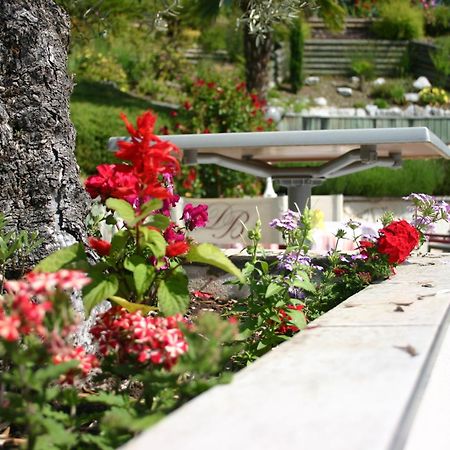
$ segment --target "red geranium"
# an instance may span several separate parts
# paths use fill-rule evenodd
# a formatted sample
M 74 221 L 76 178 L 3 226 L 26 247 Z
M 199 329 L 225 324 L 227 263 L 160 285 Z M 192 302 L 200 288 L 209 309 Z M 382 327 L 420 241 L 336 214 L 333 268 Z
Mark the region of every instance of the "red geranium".
M 277 330 L 278 333 L 283 334 L 294 333 L 299 331 L 299 329 L 296 325 L 289 324 L 291 320 L 291 316 L 289 314 L 289 310 L 293 310 L 302 311 L 305 306 L 300 304 L 298 305 L 288 305 L 286 310 L 281 308 L 279 311 L 279 317 L 281 322 Z
M 166 256 L 169 257 L 173 257 L 181 255 L 187 253 L 189 250 L 189 244 L 185 241 L 179 241 L 168 245 L 166 248 Z
M 111 243 L 108 242 L 102 239 L 94 238 L 96 237 L 89 237 L 89 245 L 101 256 L 108 256 L 110 252 L 111 248 Z
M 393 222 L 379 231 L 380 236 L 377 242 L 377 249 L 379 253 L 387 255 L 389 264 L 399 264 L 406 260 L 412 251 L 419 243 L 420 238 L 419 233 L 416 228 L 412 226 L 405 220 L 401 220 Z

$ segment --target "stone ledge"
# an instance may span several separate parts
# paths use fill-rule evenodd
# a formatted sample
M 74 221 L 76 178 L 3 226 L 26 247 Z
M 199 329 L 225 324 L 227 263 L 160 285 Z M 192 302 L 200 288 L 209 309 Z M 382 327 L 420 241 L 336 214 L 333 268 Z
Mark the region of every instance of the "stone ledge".
M 450 299 L 450 256 L 434 257 L 414 258 L 399 268 L 397 276 L 381 284 L 374 285 L 350 298 L 311 324 L 308 329 L 281 345 L 235 376 L 232 383 L 216 387 L 188 403 L 151 429 L 121 448 L 128 450 L 139 450 L 147 448 L 197 450 L 228 450 L 232 449 L 261 450 L 288 447 L 324 450 L 394 450 L 402 448 L 409 435 L 413 437 L 423 422 L 423 411 L 439 415 L 439 401 L 449 404 L 450 398 L 436 398 L 436 388 L 439 393 L 439 379 L 429 386 L 433 394 L 428 395 L 427 383 L 436 358 L 438 362 L 443 358 L 442 352 L 448 352 L 448 345 L 440 345 L 448 323 Z M 422 396 L 426 400 L 431 395 L 435 409 L 430 410 L 429 403 L 421 404 Z M 437 365 L 442 380 L 447 379 Z M 404 311 L 393 311 L 400 305 Z M 417 411 L 417 422 L 413 422 Z M 431 446 L 436 450 L 442 447 Z

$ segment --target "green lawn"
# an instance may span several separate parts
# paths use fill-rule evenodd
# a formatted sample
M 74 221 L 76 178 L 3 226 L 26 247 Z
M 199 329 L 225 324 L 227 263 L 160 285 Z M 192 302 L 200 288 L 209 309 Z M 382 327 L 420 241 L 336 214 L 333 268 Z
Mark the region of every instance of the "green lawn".
M 133 123 L 136 117 L 146 110 L 151 109 L 159 115 L 155 130 L 157 133 L 161 125 L 170 123 L 169 115 L 166 109 L 153 107 L 149 102 L 122 92 L 110 85 L 95 82 L 81 81 L 75 86 L 71 101 L 71 118 L 77 131 L 76 148 L 76 156 L 82 175 L 92 174 L 98 164 L 114 161 L 114 155 L 106 149 L 109 136 L 123 136 L 127 134 L 122 121 L 119 116 L 119 112 L 124 112 Z

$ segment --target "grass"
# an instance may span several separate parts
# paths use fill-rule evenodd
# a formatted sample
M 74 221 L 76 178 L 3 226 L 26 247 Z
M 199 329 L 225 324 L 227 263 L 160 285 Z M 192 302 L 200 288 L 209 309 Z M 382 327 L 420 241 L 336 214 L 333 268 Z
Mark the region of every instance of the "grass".
M 123 92 L 111 85 L 87 81 L 80 81 L 75 87 L 71 99 L 71 118 L 77 131 L 76 148 L 76 157 L 83 176 L 94 173 L 97 165 L 108 162 L 113 162 L 115 158 L 107 148 L 108 138 L 112 136 L 123 136 L 127 134 L 122 121 L 119 116 L 120 112 L 126 113 L 130 121 L 135 122 L 136 117 L 144 111 L 150 109 L 158 114 L 158 120 L 156 126 L 156 132 L 162 125 L 171 123 L 168 110 L 161 107 L 156 107 L 148 101 Z

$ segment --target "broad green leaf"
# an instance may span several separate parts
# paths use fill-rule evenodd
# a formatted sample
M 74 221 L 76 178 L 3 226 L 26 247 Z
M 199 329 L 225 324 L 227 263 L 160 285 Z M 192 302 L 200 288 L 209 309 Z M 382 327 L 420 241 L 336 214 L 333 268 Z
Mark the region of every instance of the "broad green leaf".
M 212 244 L 204 243 L 205 244 L 192 245 L 186 257 L 187 261 L 208 264 L 219 268 L 234 275 L 243 283 L 245 282 L 244 278 L 240 270 L 231 262 L 229 258 L 225 256 L 221 250 Z
M 124 268 L 129 271 L 134 272 L 137 266 L 144 264 L 144 266 L 146 262 L 145 258 L 139 255 L 132 255 L 128 257 L 127 257 L 124 262 Z
M 268 298 L 274 296 L 282 291 L 283 291 L 284 288 L 281 286 L 275 283 L 270 283 L 268 287 L 267 288 L 265 295 L 265 298 Z
M 152 199 L 140 207 L 141 212 L 135 219 L 135 224 L 143 220 L 150 214 L 154 211 L 162 208 L 163 204 L 162 200 L 158 199 Z
M 105 276 L 101 274 L 97 274 L 93 277 L 93 281 L 88 285 L 83 288 L 83 300 L 86 314 L 89 315 L 94 307 L 103 301 L 114 295 L 117 291 L 119 287 L 119 279 L 114 275 Z
M 143 312 L 144 316 L 150 312 L 158 309 L 155 307 L 150 306 L 142 304 L 130 302 L 129 301 L 117 296 L 113 296 L 115 295 L 109 297 L 109 301 L 110 300 L 117 304 L 121 306 L 131 313 L 139 311 L 139 310 Z
M 157 259 L 165 256 L 166 248 L 167 243 L 164 238 L 160 232 L 143 227 L 139 228 L 140 236 L 140 243 L 144 248 L 147 247 Z
M 58 250 L 42 260 L 33 270 L 37 272 L 55 272 L 64 268 L 84 268 L 85 263 L 87 262 L 86 255 L 83 245 L 81 243 L 77 243 L 70 246 Z
M 168 316 L 178 313 L 184 314 L 187 311 L 190 299 L 188 288 L 188 279 L 183 269 L 179 268 L 170 274 L 167 279 L 161 281 L 157 290 L 158 304 L 159 308 L 163 315 Z
M 106 206 L 111 209 L 117 212 L 124 221 L 131 226 L 133 226 L 136 217 L 135 212 L 131 205 L 126 201 L 121 199 L 111 198 L 106 199 Z
M 111 242 L 111 251 L 110 253 L 112 257 L 117 256 L 121 254 L 121 253 L 125 248 L 130 237 L 128 230 L 121 230 L 113 235 Z
M 261 268 L 263 273 L 266 274 L 269 272 L 269 266 L 267 262 L 265 261 L 260 261 Z
M 308 279 L 300 280 L 296 279 L 293 284 L 294 284 L 294 286 L 302 289 L 306 291 L 314 293 L 315 291 L 316 293 L 316 289 L 313 283 L 311 283 Z
M 290 322 L 294 324 L 295 326 L 301 330 L 305 328 L 306 328 L 307 324 L 306 318 L 304 313 L 301 311 L 296 310 L 292 309 L 287 309 L 286 312 L 290 318 Z
M 147 264 L 139 264 L 133 272 L 133 277 L 137 295 L 139 299 L 142 299 L 144 295 L 150 287 L 155 277 L 155 269 Z
M 170 222 L 170 218 L 164 215 L 160 214 L 156 214 L 148 217 L 144 224 L 144 226 L 148 225 L 157 228 L 161 230 L 164 230 L 169 226 Z

